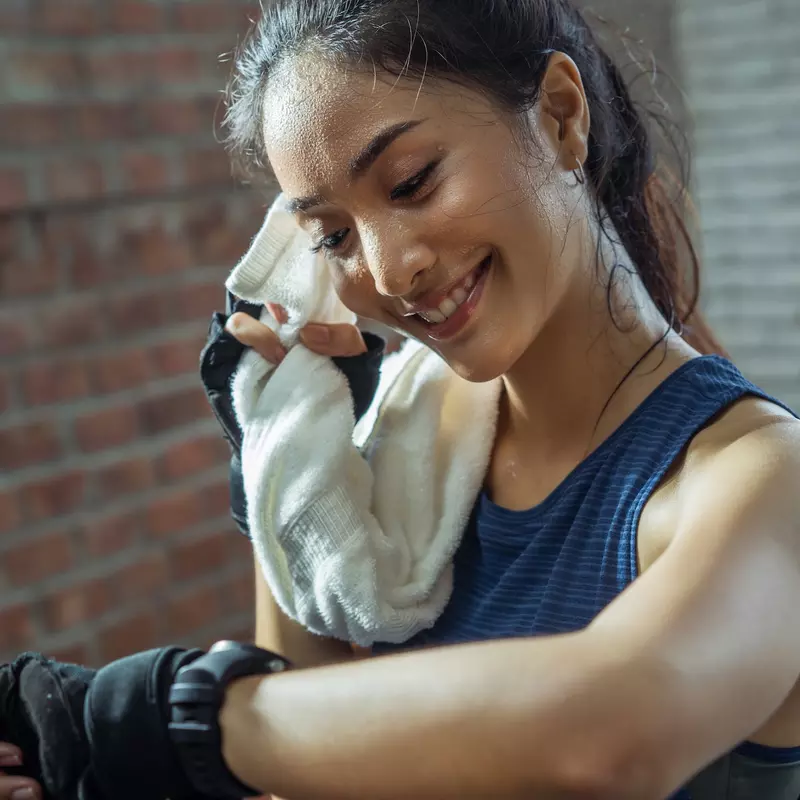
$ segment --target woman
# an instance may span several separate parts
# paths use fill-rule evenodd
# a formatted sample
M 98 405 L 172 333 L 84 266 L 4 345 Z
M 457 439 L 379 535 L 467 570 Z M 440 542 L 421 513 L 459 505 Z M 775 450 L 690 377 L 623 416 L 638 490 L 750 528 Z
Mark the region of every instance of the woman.
M 679 254 L 683 229 L 654 168 L 648 136 L 617 71 L 568 0 L 285 0 L 269 7 L 240 61 L 229 112 L 233 151 L 254 165 L 268 161 L 295 213 L 327 255 L 340 297 L 352 311 L 423 341 L 469 381 L 504 380 L 499 427 L 485 487 L 456 559 L 455 587 L 449 606 L 436 625 L 407 647 L 424 651 L 237 682 L 222 716 L 226 762 L 241 781 L 287 798 L 478 798 L 531 797 L 664 798 L 690 785 L 695 797 L 795 798 L 800 749 L 800 642 L 794 623 L 800 593 L 800 424 L 790 411 L 747 382 L 723 357 L 697 313 Z M 352 661 L 350 647 L 309 635 L 283 617 L 259 579 L 258 642 L 304 667 Z M 357 329 L 308 326 L 303 342 L 321 354 L 348 357 L 365 349 Z M 268 329 L 247 315 L 232 316 L 229 332 L 273 362 L 284 354 Z

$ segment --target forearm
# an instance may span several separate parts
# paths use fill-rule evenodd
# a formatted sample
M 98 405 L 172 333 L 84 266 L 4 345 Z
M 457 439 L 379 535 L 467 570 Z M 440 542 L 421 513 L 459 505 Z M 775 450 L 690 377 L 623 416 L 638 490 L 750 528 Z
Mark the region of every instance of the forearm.
M 328 665 L 352 660 L 354 655 L 349 643 L 314 635 L 284 614 L 270 593 L 259 564 L 256 559 L 255 569 L 256 626 L 255 641 L 261 647 L 280 654 L 300 668 Z
M 226 762 L 245 783 L 292 800 L 409 800 L 445 800 L 449 798 L 601 798 L 608 789 L 617 800 L 645 794 L 631 794 L 617 782 L 617 771 L 628 767 L 617 743 L 625 739 L 625 702 L 629 702 L 632 685 L 588 635 L 584 633 L 539 641 L 520 640 L 459 647 L 241 681 L 231 687 L 221 718 Z

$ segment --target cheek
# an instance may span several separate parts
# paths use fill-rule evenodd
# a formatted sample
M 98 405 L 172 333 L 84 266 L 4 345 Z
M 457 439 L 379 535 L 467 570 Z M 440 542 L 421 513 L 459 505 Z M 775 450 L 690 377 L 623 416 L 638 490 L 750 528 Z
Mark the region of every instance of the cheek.
M 374 281 L 368 271 L 361 269 L 347 269 L 336 264 L 330 264 L 329 268 L 337 295 L 341 301 L 347 308 L 358 316 L 378 320 L 381 313 L 381 298 L 375 288 Z

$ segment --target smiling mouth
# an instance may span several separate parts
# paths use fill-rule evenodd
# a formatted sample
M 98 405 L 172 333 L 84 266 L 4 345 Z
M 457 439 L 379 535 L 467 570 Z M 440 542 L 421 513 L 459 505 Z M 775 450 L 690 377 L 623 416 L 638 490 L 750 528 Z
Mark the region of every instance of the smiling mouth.
M 438 308 L 416 312 L 413 316 L 430 326 L 442 325 L 455 315 L 458 311 L 469 299 L 476 286 L 491 264 L 493 256 L 489 255 L 468 275 L 458 284 L 452 288 L 444 300 L 439 304 Z

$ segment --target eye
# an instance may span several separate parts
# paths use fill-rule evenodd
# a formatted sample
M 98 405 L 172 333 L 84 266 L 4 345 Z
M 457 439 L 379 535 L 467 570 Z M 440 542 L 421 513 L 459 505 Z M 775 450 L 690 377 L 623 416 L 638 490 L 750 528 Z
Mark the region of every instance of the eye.
M 399 184 L 391 191 L 390 196 L 391 200 L 411 199 L 415 199 L 425 187 L 426 183 L 439 165 L 441 161 L 434 161 L 429 164 L 414 176 Z
M 326 236 L 317 244 L 311 248 L 312 253 L 318 253 L 323 250 L 330 252 L 335 252 L 342 244 L 350 230 L 345 228 Z

